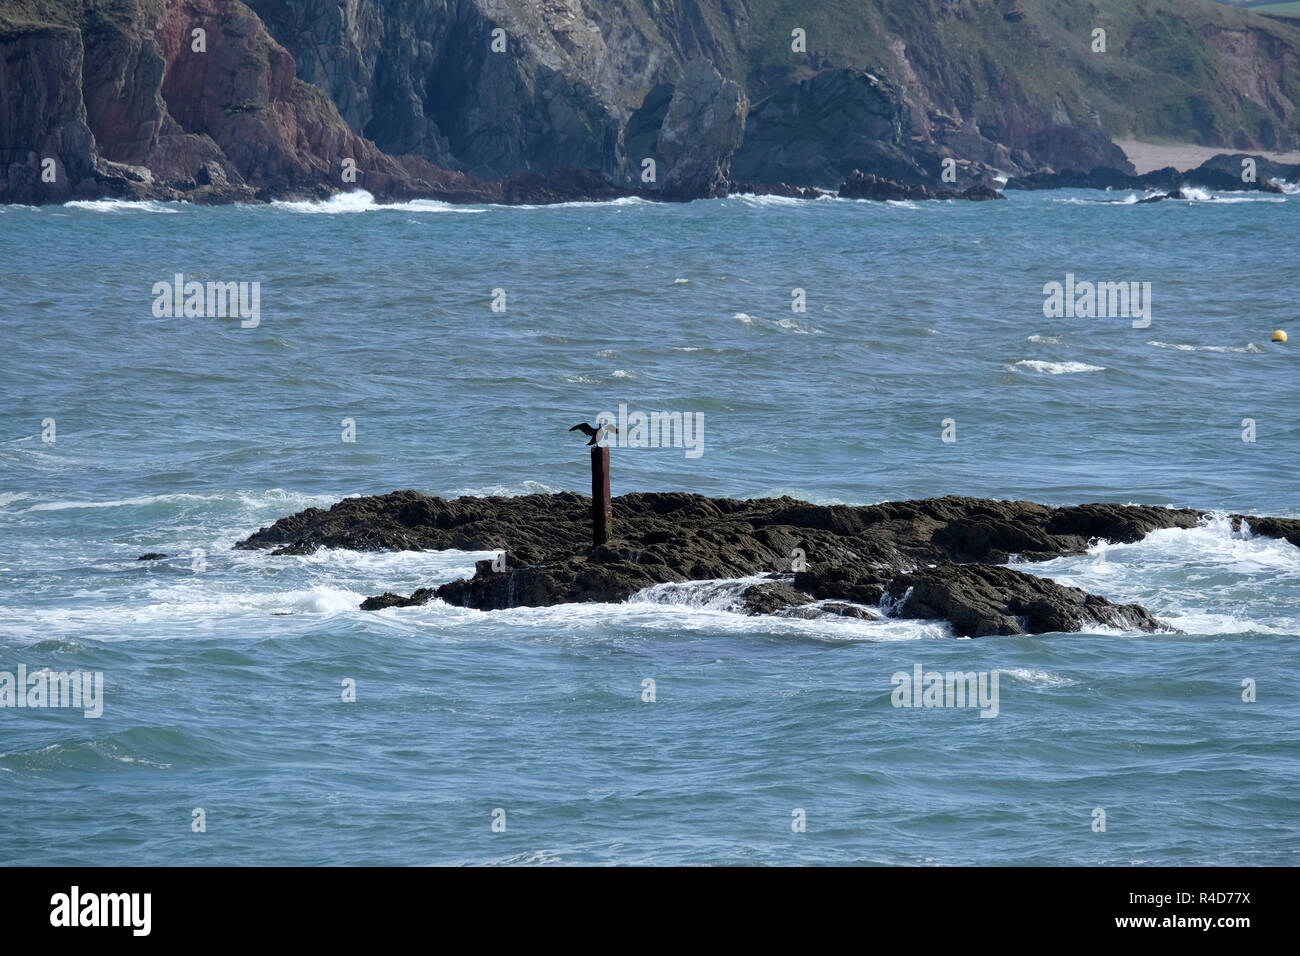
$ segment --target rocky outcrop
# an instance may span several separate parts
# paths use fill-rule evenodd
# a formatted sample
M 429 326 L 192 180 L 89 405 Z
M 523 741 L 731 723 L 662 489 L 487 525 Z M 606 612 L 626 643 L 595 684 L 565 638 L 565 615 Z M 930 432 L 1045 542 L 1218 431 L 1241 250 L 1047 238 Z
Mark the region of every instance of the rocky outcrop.
M 630 494 L 613 499 L 613 539 L 596 549 L 589 546 L 590 499 L 571 493 L 449 500 L 403 491 L 381 496 L 344 499 L 327 510 L 309 509 L 255 532 L 235 547 L 286 555 L 310 553 L 322 546 L 363 550 L 471 550 L 500 552 L 495 559 L 479 561 L 472 577 L 419 589 L 408 597 L 389 593 L 366 599 L 365 609 L 407 606 L 435 600 L 481 610 L 578 602 L 620 602 L 653 585 L 763 578 L 734 592 L 730 601 L 739 612 L 871 617 L 882 612 L 950 620 L 959 633 L 972 636 L 1078 630 L 1092 625 L 1149 630 L 1163 626 L 1140 606 L 1122 605 L 1001 565 L 1082 553 L 1096 540 L 1130 544 L 1157 529 L 1194 527 L 1203 516 L 1192 510 L 1101 503 L 1055 508 L 1033 503 L 950 497 L 858 507 L 814 505 L 787 497 L 744 501 L 678 493 Z M 1254 517 L 1245 519 L 1255 533 L 1284 537 L 1300 546 L 1300 520 Z
M 748 114 L 743 142 L 733 159 L 732 172 L 737 179 L 776 178 L 785 182 L 831 188 L 842 182 L 854 170 L 863 166 L 882 176 L 913 183 L 939 178 L 938 159 L 928 170 L 917 160 L 911 138 L 910 118 L 899 88 L 864 70 L 826 69 L 805 78 L 796 77 L 755 103 Z
M 977 564 L 943 564 L 899 575 L 890 582 L 884 594 L 884 603 L 897 616 L 950 621 L 958 633 L 972 637 L 1078 631 L 1089 626 L 1106 626 L 1129 630 L 1155 631 L 1168 629 L 1144 608 L 1135 604 L 1117 605 L 1101 597 L 1011 568 Z
M 575 167 L 560 167 L 543 172 L 529 171 L 510 175 L 500 181 L 500 198 L 492 200 L 512 205 L 525 204 L 548 204 L 564 202 L 596 202 L 636 195 L 644 195 L 643 191 L 617 185 L 604 175 L 592 170 Z
M 1281 538 L 1300 548 L 1300 519 L 1293 519 L 1253 516 L 1247 517 L 1236 515 L 1231 519 L 1235 531 L 1242 531 L 1243 522 L 1252 534 L 1268 537 Z
M 691 62 L 676 86 L 657 139 L 657 152 L 667 166 L 659 192 L 661 198 L 675 200 L 724 197 L 728 194 L 732 155 L 743 140 L 749 105 L 748 98 L 739 84 L 725 78 L 707 61 L 698 59 Z
M 1086 172 L 1070 169 L 1049 173 L 1043 172 L 1009 179 L 1004 188 L 1026 190 L 1071 188 L 1096 189 L 1162 190 L 1172 196 L 1160 198 L 1186 198 L 1176 195 L 1183 189 L 1196 187 L 1222 191 L 1255 191 L 1279 193 L 1283 190 L 1271 180 L 1275 178 L 1285 179 L 1293 167 L 1272 162 L 1262 157 L 1248 157 L 1244 154 L 1218 154 L 1191 171 L 1180 171 L 1170 166 L 1138 176 L 1112 167 L 1096 167 Z M 1254 178 L 1245 177 L 1241 160 L 1247 158 L 1255 160 Z
M 792 186 L 786 183 L 764 184 L 742 182 L 731 182 L 729 186 L 729 195 L 777 196 L 787 198 L 816 199 L 831 194 L 815 187 L 800 187 Z
M 884 201 L 948 199 L 962 199 L 976 201 L 998 200 L 1007 198 L 1003 194 L 985 184 L 977 184 L 960 191 L 946 188 L 929 186 L 922 183 L 908 184 L 855 170 L 839 188 L 839 195 L 844 198 Z

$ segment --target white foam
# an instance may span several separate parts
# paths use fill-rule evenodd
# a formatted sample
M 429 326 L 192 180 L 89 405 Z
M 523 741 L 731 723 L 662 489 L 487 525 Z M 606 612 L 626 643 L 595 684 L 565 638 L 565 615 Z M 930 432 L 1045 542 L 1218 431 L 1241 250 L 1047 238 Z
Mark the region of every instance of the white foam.
M 160 214 L 178 214 L 181 210 L 177 207 L 188 204 L 180 203 L 165 203 L 153 200 L 102 199 L 104 200 L 80 200 L 70 201 L 64 204 L 64 208 L 73 208 L 102 213 L 117 213 L 138 212 Z
M 102 501 L 79 500 L 44 502 L 30 506 L 26 511 L 35 512 L 111 508 L 141 506 L 163 503 L 198 502 L 233 502 L 249 507 L 256 508 L 288 506 L 300 510 L 310 507 L 328 506 L 339 500 L 337 496 L 299 494 L 279 488 L 256 492 L 237 492 L 215 495 L 202 495 L 190 493 L 163 494 Z
M 1252 632 L 1294 634 L 1300 631 L 1300 607 L 1279 603 L 1276 595 L 1300 588 L 1300 549 L 1281 539 L 1253 535 L 1247 526 L 1234 532 L 1227 514 L 1214 514 L 1192 529 L 1163 529 L 1152 532 L 1139 542 L 1124 544 L 1096 543 L 1085 555 L 1064 557 L 1045 562 L 1015 564 L 1020 570 L 1105 596 L 1118 603 L 1140 603 L 1169 624 L 1191 634 L 1218 634 Z
M 1030 342 L 1036 344 L 1059 344 L 1059 338 L 1053 336 L 1035 335 L 1031 335 L 1026 339 Z
M 822 330 L 814 326 L 805 324 L 790 318 L 784 318 L 775 322 L 775 326 L 784 329 L 795 332 L 797 334 L 813 334 L 817 335 L 824 334 Z
M 1183 351 L 1200 351 L 1224 353 L 1266 354 L 1267 350 L 1253 343 L 1248 343 L 1244 346 L 1202 346 L 1187 344 L 1178 344 L 1152 340 L 1145 343 L 1151 346 L 1165 349 Z
M 656 206 L 661 204 L 635 196 L 626 196 L 605 200 L 593 200 L 571 201 L 556 203 L 524 204 L 501 205 L 501 209 L 518 210 L 578 209 L 585 209 L 611 207 L 617 208 L 630 206 L 643 205 Z
M 515 497 L 533 494 L 556 494 L 566 489 L 547 485 L 533 480 L 526 480 L 520 483 L 510 484 L 500 484 L 485 486 L 460 488 L 452 490 L 448 493 L 453 496 L 492 497 Z
M 946 622 L 880 618 L 871 620 L 830 615 L 813 618 L 781 615 L 749 615 L 741 613 L 744 591 L 756 584 L 774 582 L 769 576 L 759 575 L 742 578 L 705 580 L 654 585 L 638 592 L 622 605 L 605 605 L 602 617 L 619 626 L 634 626 L 658 630 L 678 630 L 808 637 L 829 640 L 895 641 L 953 637 L 952 629 Z M 590 605 L 565 605 L 576 614 L 590 614 Z M 534 611 L 557 609 L 530 609 Z
M 757 584 L 770 583 L 774 580 L 762 575 L 736 579 L 716 579 L 675 583 L 664 583 L 651 586 L 636 593 L 629 601 L 689 607 L 693 608 L 737 612 L 744 608 L 744 591 Z
M 1038 373 L 1055 375 L 1062 374 L 1073 374 L 1098 371 L 1105 371 L 1104 367 L 1092 365 L 1080 362 L 1052 362 L 1037 360 L 1022 360 L 1015 362 L 1013 368 L 1019 368 Z
M 485 209 L 453 204 L 436 200 L 420 199 L 397 203 L 377 203 L 372 194 L 365 190 L 354 190 L 338 193 L 322 201 L 273 201 L 270 205 L 275 208 L 299 213 L 314 214 L 351 214 L 375 211 L 384 211 L 430 213 L 483 213 Z
M 519 608 L 490 612 L 493 621 L 512 626 L 549 630 L 566 642 L 588 640 L 607 642 L 612 629 L 625 642 L 629 633 L 639 631 L 676 635 L 684 633 L 751 637 L 797 638 L 830 641 L 902 641 L 954 637 L 951 629 L 945 622 L 897 619 L 875 621 L 840 617 L 801 618 L 792 616 L 747 615 L 719 609 L 633 600 L 620 604 L 568 604 L 542 608 Z M 468 612 L 433 601 L 424 608 L 408 609 L 436 626 L 447 623 L 450 618 L 467 624 L 481 618 L 481 612 Z
M 1107 205 L 1119 205 L 1130 206 L 1139 203 L 1139 196 L 1135 192 L 1121 198 L 1089 199 L 1073 197 L 1049 199 L 1054 203 L 1084 206 Z M 1157 195 L 1165 195 L 1163 191 L 1149 191 L 1141 198 L 1150 198 Z
M 1000 679 L 1008 678 L 1034 686 L 1047 687 L 1066 686 L 1076 683 L 1071 679 L 1048 671 L 1025 668 L 998 668 Z
M 1285 197 L 1278 197 L 1266 194 L 1253 193 L 1248 195 L 1237 193 L 1227 196 L 1214 194 L 1206 188 L 1188 185 L 1184 185 L 1181 189 L 1184 198 L 1192 202 L 1205 203 L 1232 204 L 1250 202 L 1286 202 Z
M 759 207 L 794 206 L 809 201 L 799 197 L 791 197 L 775 195 L 733 194 L 726 198 L 732 201 L 738 201 L 745 205 Z

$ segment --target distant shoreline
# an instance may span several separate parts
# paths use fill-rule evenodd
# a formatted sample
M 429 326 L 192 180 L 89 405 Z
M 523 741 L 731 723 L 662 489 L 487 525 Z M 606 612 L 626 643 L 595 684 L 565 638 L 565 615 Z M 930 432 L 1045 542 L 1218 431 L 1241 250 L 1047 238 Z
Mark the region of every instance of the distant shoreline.
M 1170 166 L 1184 172 L 1197 167 L 1217 155 L 1236 152 L 1244 152 L 1254 156 L 1260 156 L 1274 162 L 1293 165 L 1300 164 L 1300 151 L 1276 152 L 1261 150 L 1235 150 L 1229 147 L 1215 147 L 1192 144 L 1160 144 L 1127 139 L 1114 141 L 1123 150 L 1139 175 Z

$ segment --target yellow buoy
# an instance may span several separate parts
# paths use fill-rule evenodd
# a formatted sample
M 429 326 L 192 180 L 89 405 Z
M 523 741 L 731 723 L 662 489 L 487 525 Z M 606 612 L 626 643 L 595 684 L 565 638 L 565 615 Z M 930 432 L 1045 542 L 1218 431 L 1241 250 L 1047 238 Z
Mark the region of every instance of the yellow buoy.
M 1287 341 L 1287 335 L 1285 331 L 1281 330 L 1275 330 L 1272 335 L 1272 341 L 1284 343 Z

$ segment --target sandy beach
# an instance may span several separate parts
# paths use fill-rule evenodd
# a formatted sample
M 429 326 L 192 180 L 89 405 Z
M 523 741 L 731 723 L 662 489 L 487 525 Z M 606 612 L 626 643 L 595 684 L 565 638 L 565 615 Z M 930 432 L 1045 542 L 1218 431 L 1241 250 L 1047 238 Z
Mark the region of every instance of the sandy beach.
M 1181 171 L 1194 168 L 1218 154 L 1240 152 L 1234 149 L 1225 147 L 1211 147 L 1192 144 L 1157 144 L 1128 139 L 1114 141 L 1124 151 L 1139 175 L 1171 165 Z M 1300 152 L 1285 152 L 1251 151 L 1252 155 L 1259 155 L 1278 163 L 1300 164 Z

